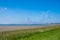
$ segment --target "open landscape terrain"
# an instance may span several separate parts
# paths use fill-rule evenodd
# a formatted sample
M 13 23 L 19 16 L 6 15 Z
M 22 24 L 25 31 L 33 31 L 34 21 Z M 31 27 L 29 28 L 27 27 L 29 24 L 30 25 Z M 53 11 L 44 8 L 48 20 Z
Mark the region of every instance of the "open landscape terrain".
M 30 29 L 36 28 L 40 28 L 40 26 L 35 27 L 37 26 L 32 27 L 34 26 L 0 26 L 0 32 L 7 31 L 19 30 Z
M 39 27 L 34 26 L 36 27 L 29 26 L 19 27 L 11 27 L 13 26 L 9 27 L 8 26 L 6 27 L 0 27 L 0 40 L 60 40 L 60 25 L 55 25 L 53 26 L 41 27 L 37 26 Z

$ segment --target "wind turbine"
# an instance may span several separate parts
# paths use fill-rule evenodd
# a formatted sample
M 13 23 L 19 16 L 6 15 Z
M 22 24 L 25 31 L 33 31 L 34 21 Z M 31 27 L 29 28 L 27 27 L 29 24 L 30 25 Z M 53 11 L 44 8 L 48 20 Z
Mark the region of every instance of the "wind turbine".
M 51 23 L 50 18 L 49 11 L 46 12 L 48 23 L 49 25 Z
M 50 18 L 49 11 L 48 11 L 43 14 L 45 19 L 46 23 L 50 24 L 51 23 Z

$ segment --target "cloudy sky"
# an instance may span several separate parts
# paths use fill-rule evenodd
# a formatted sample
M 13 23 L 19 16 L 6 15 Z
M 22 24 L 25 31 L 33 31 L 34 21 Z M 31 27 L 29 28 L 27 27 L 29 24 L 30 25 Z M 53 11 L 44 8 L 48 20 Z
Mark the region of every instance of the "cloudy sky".
M 46 23 L 60 23 L 60 0 L 0 0 L 0 24 L 33 24 L 31 23 L 35 24 Z

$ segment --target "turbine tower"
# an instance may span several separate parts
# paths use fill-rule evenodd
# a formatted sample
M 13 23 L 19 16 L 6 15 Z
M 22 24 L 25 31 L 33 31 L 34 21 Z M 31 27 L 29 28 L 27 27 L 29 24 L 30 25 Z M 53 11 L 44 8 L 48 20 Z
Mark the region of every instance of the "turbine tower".
M 32 22 L 29 16 L 27 19 L 28 20 L 28 24 L 32 24 L 30 23 Z

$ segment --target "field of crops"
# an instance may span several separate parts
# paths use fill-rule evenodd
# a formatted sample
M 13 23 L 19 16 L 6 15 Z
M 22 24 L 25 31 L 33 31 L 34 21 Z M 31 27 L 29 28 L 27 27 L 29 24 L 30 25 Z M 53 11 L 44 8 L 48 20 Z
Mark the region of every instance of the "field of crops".
M 44 28 L 40 28 L 30 29 L 25 30 L 27 29 L 23 30 L 20 30 L 12 31 L 0 32 L 0 40 L 60 40 L 60 26 L 59 25 L 57 26 L 53 26 Z

